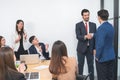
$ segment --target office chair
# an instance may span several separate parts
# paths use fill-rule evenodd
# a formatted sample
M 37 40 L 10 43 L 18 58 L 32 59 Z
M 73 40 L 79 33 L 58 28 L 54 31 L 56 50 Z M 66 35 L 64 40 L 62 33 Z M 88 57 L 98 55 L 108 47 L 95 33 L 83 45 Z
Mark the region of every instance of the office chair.
M 57 80 L 57 78 L 52 78 L 52 80 Z
M 76 80 L 87 80 L 91 73 L 91 72 L 87 75 L 78 75 L 76 76 Z M 57 78 L 52 78 L 52 80 L 57 80 Z
M 87 75 L 78 75 L 76 76 L 76 80 L 87 80 L 91 73 L 91 72 Z

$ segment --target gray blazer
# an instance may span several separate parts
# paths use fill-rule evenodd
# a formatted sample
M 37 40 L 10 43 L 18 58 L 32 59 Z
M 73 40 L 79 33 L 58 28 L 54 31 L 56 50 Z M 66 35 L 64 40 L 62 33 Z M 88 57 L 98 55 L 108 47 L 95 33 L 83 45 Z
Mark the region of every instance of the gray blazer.
M 91 52 L 93 52 L 93 49 L 95 49 L 95 40 L 93 37 L 91 40 L 85 39 L 84 38 L 85 35 L 87 34 L 84 23 L 83 22 L 82 20 L 81 22 L 77 23 L 76 26 L 76 37 L 78 41 L 77 50 L 78 53 L 85 53 L 85 50 L 86 52 L 88 41 L 89 43 L 89 47 Z M 89 22 L 89 32 L 91 33 L 95 33 L 96 31 L 96 24 L 92 22 Z

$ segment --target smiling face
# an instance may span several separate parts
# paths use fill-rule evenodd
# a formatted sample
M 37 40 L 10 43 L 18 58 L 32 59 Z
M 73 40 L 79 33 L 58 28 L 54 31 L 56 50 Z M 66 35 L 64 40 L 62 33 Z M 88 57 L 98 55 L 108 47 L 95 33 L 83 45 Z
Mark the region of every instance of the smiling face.
M 37 45 L 39 42 L 39 41 L 35 36 L 32 42 L 33 45 Z
M 90 13 L 88 12 L 84 12 L 82 16 L 83 20 L 87 22 L 88 20 L 89 22 L 89 17 Z
M 3 45 L 4 47 L 6 42 L 5 38 L 2 38 L 1 41 L 1 48 Z
M 18 30 L 22 30 L 23 26 L 24 26 L 23 22 L 20 22 L 16 25 L 18 26 Z

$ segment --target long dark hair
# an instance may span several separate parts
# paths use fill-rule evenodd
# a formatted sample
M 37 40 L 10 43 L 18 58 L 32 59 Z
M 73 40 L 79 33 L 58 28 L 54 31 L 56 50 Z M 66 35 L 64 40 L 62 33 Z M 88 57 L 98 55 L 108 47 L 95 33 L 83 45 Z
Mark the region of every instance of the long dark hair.
M 55 42 L 52 47 L 52 53 L 51 60 L 49 68 L 49 70 L 52 74 L 59 75 L 61 73 L 66 73 L 67 71 L 65 66 L 66 60 L 62 57 L 64 56 L 68 57 L 67 52 L 67 50 L 65 44 L 61 41 L 59 40 Z
M 4 61 L 4 57 L 3 56 L 5 55 L 1 54 L 1 49 L 0 51 L 0 80 L 5 80 L 5 74 L 6 76 L 7 69 L 6 65 Z
M 2 37 L 3 38 L 5 37 L 1 36 L 0 37 L 0 49 L 2 45 L 1 44 Z
M 23 28 L 21 30 L 23 34 L 24 32 L 24 21 L 22 20 L 17 20 L 16 23 L 16 30 L 19 35 L 19 33 L 17 23 L 18 25 L 21 21 L 23 24 Z
M 8 70 L 8 67 L 16 71 L 17 71 L 17 70 L 14 63 L 14 54 L 13 50 L 9 47 L 2 47 L 0 50 L 0 80 L 5 80 L 5 76 L 9 74 L 7 74 Z

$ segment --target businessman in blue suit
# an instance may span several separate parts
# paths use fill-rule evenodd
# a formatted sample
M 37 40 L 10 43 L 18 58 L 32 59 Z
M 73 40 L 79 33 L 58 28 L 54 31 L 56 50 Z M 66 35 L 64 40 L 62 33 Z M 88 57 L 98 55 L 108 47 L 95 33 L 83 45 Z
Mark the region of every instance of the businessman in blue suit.
M 113 46 L 114 34 L 114 27 L 108 22 L 107 22 L 109 15 L 108 11 L 103 9 L 103 10 L 98 11 L 98 20 L 100 23 L 101 24 L 97 30 L 95 35 L 96 47 L 96 56 L 95 54 L 96 60 L 96 64 L 97 72 L 98 80 L 114 80 L 114 67 L 115 55 Z
M 92 22 L 89 22 L 89 14 L 90 14 L 89 10 L 85 9 L 83 9 L 81 13 L 83 19 L 84 20 L 76 24 L 76 36 L 78 41 L 77 50 L 78 64 L 79 70 L 79 74 L 82 75 L 83 75 L 83 71 L 85 56 L 87 60 L 88 70 L 88 72 L 91 73 L 90 76 L 90 80 L 94 80 L 94 69 L 93 65 L 94 61 L 94 56 L 93 51 L 95 48 L 95 39 L 92 37 L 93 35 L 96 31 L 96 24 Z
M 32 54 L 39 54 L 40 59 L 44 59 L 49 60 L 50 59 L 49 54 L 48 48 L 48 44 L 45 45 L 44 43 L 37 41 L 39 40 L 35 37 L 37 36 L 32 36 L 29 38 L 29 42 L 32 44 L 29 49 L 29 53 Z

